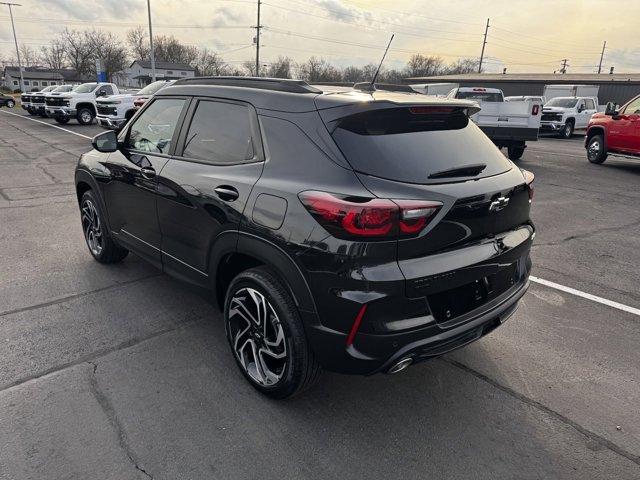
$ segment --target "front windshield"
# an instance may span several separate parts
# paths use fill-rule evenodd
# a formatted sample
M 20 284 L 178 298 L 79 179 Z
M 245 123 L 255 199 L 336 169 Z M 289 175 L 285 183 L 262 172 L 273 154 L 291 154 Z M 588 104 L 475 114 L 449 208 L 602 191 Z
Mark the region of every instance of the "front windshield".
M 97 86 L 99 84 L 95 83 L 86 83 L 78 86 L 73 89 L 74 92 L 79 93 L 89 93 L 93 91 Z
M 43 91 L 43 93 L 51 91 L 57 87 L 53 86 L 50 86 L 48 87 L 47 87 L 41 90 L 42 93 Z
M 576 106 L 577 100 L 576 98 L 554 98 L 545 104 L 545 106 L 553 107 L 572 108 Z
M 68 92 L 72 90 L 73 88 L 73 86 L 69 85 L 61 85 L 63 86 L 59 86 L 52 91 L 55 92 Z
M 137 94 L 140 95 L 152 95 L 156 93 L 162 88 L 167 85 L 168 85 L 168 82 L 164 81 L 157 81 L 152 83 L 140 90 Z

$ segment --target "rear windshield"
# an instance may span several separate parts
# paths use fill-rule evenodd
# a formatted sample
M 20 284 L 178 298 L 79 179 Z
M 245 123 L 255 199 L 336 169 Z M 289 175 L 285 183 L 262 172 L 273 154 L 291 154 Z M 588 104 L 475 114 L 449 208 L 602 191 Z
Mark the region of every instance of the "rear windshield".
M 168 82 L 161 80 L 162 81 L 157 81 L 150 84 L 136 93 L 139 95 L 152 95 L 156 93 L 162 88 L 168 85 Z
M 577 100 L 576 98 L 554 98 L 545 104 L 545 106 L 555 107 L 572 108 L 576 106 Z
M 360 172 L 384 178 L 411 183 L 439 183 L 485 177 L 505 172 L 511 168 L 511 164 L 477 126 L 471 122 L 463 109 L 444 107 L 420 107 L 416 108 L 399 108 L 378 110 L 357 114 L 343 119 L 331 135 L 354 169 Z M 465 167 L 479 167 L 477 172 L 464 172 Z M 442 172 L 454 171 L 449 177 Z
M 95 83 L 86 83 L 78 86 L 73 89 L 74 92 L 81 93 L 89 93 L 93 91 L 97 86 L 99 84 Z
M 454 98 L 460 99 L 464 99 L 481 101 L 490 102 L 503 102 L 503 96 L 501 93 L 497 93 L 477 91 L 458 91 Z

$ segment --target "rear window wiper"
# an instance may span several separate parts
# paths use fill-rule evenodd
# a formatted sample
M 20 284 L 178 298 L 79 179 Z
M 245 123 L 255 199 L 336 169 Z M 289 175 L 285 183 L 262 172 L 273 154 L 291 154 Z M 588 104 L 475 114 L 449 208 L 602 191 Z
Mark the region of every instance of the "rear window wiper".
M 475 176 L 479 174 L 486 168 L 487 164 L 473 164 L 446 170 L 434 173 L 429 175 L 428 178 L 431 179 L 459 177 Z

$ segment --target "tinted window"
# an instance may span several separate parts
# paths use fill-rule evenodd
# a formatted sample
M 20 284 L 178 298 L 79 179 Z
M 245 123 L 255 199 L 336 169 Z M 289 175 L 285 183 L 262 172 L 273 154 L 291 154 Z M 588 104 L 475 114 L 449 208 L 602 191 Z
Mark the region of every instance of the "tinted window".
M 97 86 L 97 83 L 86 83 L 77 86 L 72 90 L 78 93 L 89 93 L 93 91 Z
M 184 104 L 184 99 L 158 99 L 151 104 L 137 119 L 130 129 L 126 142 L 126 147 L 136 150 L 154 153 L 168 153 L 173 135 L 181 112 Z
M 634 100 L 628 104 L 624 111 L 624 113 L 628 115 L 631 114 L 640 114 L 640 97 L 639 97 Z
M 254 159 L 256 155 L 252 134 L 250 114 L 250 110 L 247 106 L 229 103 L 208 101 L 200 101 L 198 105 L 185 140 L 184 157 L 202 160 L 214 163 L 239 163 Z
M 576 106 L 577 102 L 577 98 L 555 98 L 546 103 L 545 106 L 556 107 L 568 108 L 572 108 Z
M 487 92 L 477 91 L 458 91 L 454 98 L 461 99 L 465 99 L 481 101 L 492 102 L 502 102 L 503 98 L 502 94 L 498 93 Z
M 416 109 L 398 108 L 372 111 L 355 115 L 344 119 L 332 135 L 337 144 L 355 170 L 380 177 L 412 183 L 436 183 L 446 181 L 442 179 L 430 179 L 429 175 L 479 164 L 486 166 L 475 178 L 498 174 L 511 169 L 511 164 L 473 122 L 469 120 L 464 110 L 447 108 Z
M 100 92 L 104 91 L 106 95 L 106 96 L 113 95 L 113 88 L 109 85 L 105 85 L 101 87 L 99 91 Z
M 144 88 L 140 90 L 137 94 L 140 95 L 152 95 L 154 94 L 162 88 L 169 85 L 169 82 L 167 82 L 163 80 L 159 81 L 157 81 L 150 84 Z

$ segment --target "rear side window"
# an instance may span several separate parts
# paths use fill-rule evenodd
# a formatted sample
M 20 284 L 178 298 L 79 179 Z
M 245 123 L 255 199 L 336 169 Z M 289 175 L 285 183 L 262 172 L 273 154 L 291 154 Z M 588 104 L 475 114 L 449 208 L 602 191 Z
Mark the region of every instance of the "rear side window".
M 242 104 L 203 100 L 198 103 L 186 137 L 182 156 L 215 164 L 234 164 L 246 162 L 256 159 L 256 150 L 252 132 L 250 107 Z
M 480 178 L 505 172 L 511 168 L 511 164 L 477 126 L 470 121 L 463 109 L 447 107 L 419 107 L 376 110 L 344 118 L 332 134 L 336 143 L 356 171 L 384 178 L 411 183 L 442 183 L 448 181 L 458 181 L 467 177 Z M 478 172 L 468 173 L 463 170 L 474 166 Z M 442 172 L 459 170 L 449 177 Z
M 181 99 L 164 98 L 162 99 L 156 99 L 136 120 L 131 127 L 125 143 L 125 147 L 135 150 L 152 153 L 157 153 L 168 154 L 171 145 L 171 141 L 175 131 L 185 100 Z

